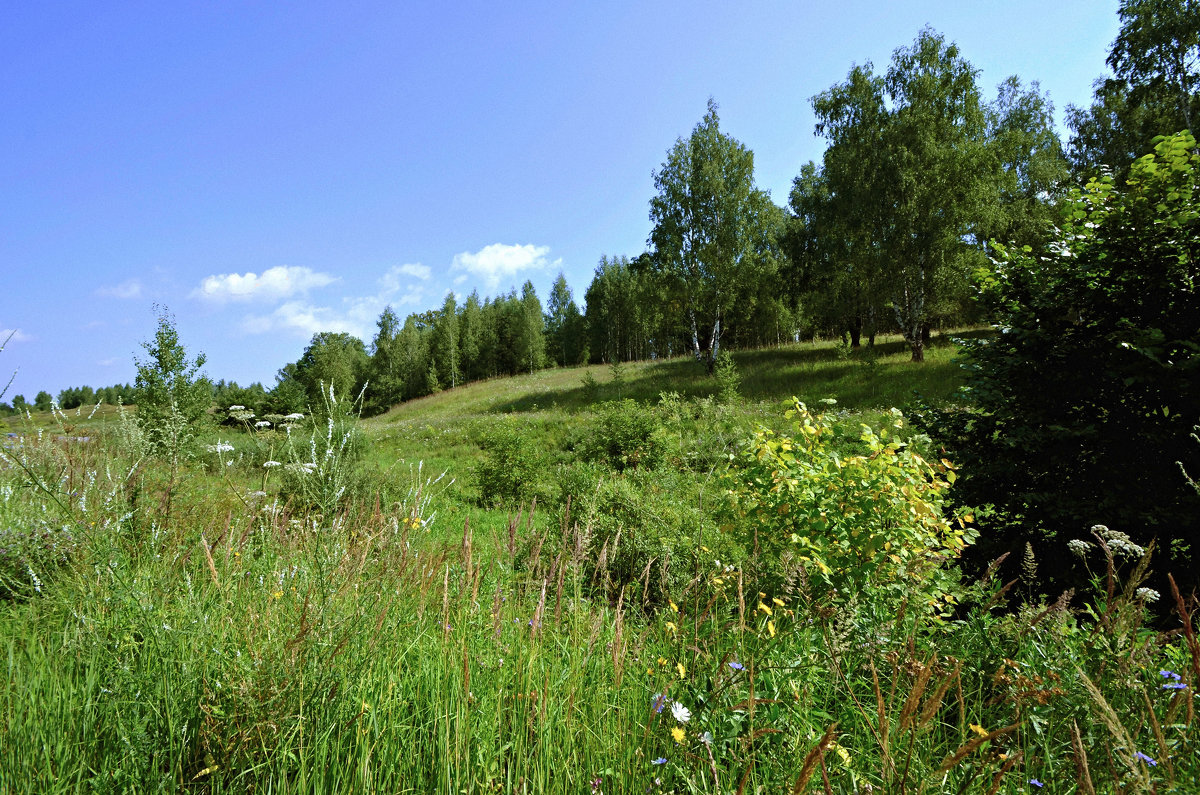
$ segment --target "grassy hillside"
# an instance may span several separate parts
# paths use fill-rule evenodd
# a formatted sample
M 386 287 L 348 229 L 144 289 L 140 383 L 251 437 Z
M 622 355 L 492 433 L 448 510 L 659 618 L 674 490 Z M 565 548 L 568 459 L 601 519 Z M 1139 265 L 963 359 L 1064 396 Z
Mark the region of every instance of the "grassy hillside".
M 211 431 L 181 463 L 147 457 L 134 429 L 109 417 L 38 418 L 4 449 L 0 487 L 0 792 L 830 792 L 1192 792 L 1200 773 L 1193 689 L 1200 683 L 1200 652 L 1191 635 L 1149 631 L 1137 559 L 1105 557 L 1102 536 L 1082 557 L 1098 574 L 1096 591 L 1055 604 L 1024 604 L 1037 564 L 1026 560 L 1024 581 L 959 581 L 952 566 L 956 545 L 972 536 L 973 516 L 949 513 L 944 494 L 965 462 L 938 462 L 889 409 L 918 392 L 945 401 L 959 383 L 951 346 L 941 340 L 918 366 L 890 339 L 878 358 L 810 344 L 736 354 L 741 398 L 719 400 L 719 383 L 687 359 L 548 371 L 448 390 L 363 422 L 343 413 L 290 428 Z M 783 413 L 782 401 L 792 395 L 825 412 Z

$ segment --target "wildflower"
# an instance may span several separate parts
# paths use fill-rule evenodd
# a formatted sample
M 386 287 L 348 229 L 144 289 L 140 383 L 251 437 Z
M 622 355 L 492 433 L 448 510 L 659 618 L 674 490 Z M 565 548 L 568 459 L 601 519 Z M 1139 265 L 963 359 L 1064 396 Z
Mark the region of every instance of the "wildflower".
M 1030 785 L 1040 788 L 1044 787 L 1044 783 L 1035 778 L 1029 780 Z
M 1177 682 L 1181 680 L 1181 675 L 1175 672 L 1167 670 L 1160 670 L 1159 673 L 1163 678 L 1172 679 Z
M 267 468 L 271 468 L 281 466 L 281 462 L 276 461 L 272 460 L 267 460 L 269 461 L 264 462 L 263 467 Z
M 676 664 L 676 669 L 678 673 L 680 679 L 686 679 L 686 669 L 684 665 L 680 662 Z
M 769 620 L 767 625 L 768 631 L 771 638 L 775 637 L 776 633 L 776 628 L 773 620 Z
M 677 701 L 672 703 L 672 715 L 679 723 L 685 723 L 689 721 L 691 716 L 690 710 Z
M 1067 547 L 1072 553 L 1081 558 L 1085 558 L 1093 546 L 1091 543 L 1078 539 L 1074 539 L 1067 542 Z
M 669 600 L 669 606 L 672 611 L 678 613 L 679 609 L 677 605 L 673 600 Z
M 763 612 L 769 616 L 773 615 L 773 610 L 768 606 L 761 602 L 757 605 L 757 609 Z
M 989 732 L 984 728 L 981 725 L 973 723 L 969 725 L 970 730 L 982 737 L 988 736 Z
M 744 670 L 744 665 L 736 661 L 732 661 L 728 663 L 730 668 L 736 671 Z
M 656 694 L 652 702 L 652 707 L 655 713 L 656 714 L 660 714 L 665 706 L 668 702 L 665 692 L 660 694 Z
M 228 411 L 242 411 L 246 410 L 246 406 L 234 404 L 236 405 L 230 405 Z
M 711 745 L 713 741 L 713 736 L 710 731 L 705 731 L 700 738 L 701 742 L 707 745 Z
M 1180 682 L 1170 682 L 1172 683 L 1162 684 L 1162 689 L 1176 690 L 1180 690 L 1187 689 L 1188 686 L 1184 683 Z
M 659 757 L 659 758 L 652 760 L 651 764 L 656 765 L 661 765 L 666 764 L 667 760 L 663 757 Z
M 682 743 L 686 737 L 686 733 L 682 728 L 678 727 L 671 728 L 671 733 L 673 738 L 676 743 Z
M 677 625 L 673 622 L 666 622 L 665 627 L 670 634 L 675 634 L 677 631 Z
M 292 414 L 285 415 L 283 419 L 290 421 L 295 421 L 303 419 L 304 415 L 301 413 L 290 413 Z
M 1136 590 L 1135 597 L 1148 603 L 1156 602 L 1160 597 L 1159 592 L 1153 589 L 1145 587 L 1141 587 Z
M 255 428 L 260 428 L 269 427 L 271 424 L 271 422 L 267 420 L 261 420 L 255 423 Z
M 1152 766 L 1157 766 L 1157 762 L 1149 756 L 1139 751 L 1134 753 L 1134 758 L 1147 763 Z

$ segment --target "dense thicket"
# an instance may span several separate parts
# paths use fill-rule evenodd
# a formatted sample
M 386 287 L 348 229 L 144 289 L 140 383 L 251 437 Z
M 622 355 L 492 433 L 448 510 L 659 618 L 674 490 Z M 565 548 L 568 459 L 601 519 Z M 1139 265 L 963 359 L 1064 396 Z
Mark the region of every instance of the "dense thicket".
M 956 460 L 968 462 L 956 496 L 968 504 L 993 504 L 997 511 L 977 549 L 985 558 L 1020 549 L 1029 541 L 1049 578 L 1070 584 L 1072 559 L 1067 540 L 1093 541 L 1088 528 L 1099 523 L 1126 534 L 1143 547 L 1155 538 L 1166 551 L 1176 578 L 1196 583 L 1196 539 L 1200 539 L 1200 497 L 1185 473 L 1200 473 L 1200 444 L 1188 435 L 1200 418 L 1200 154 L 1190 133 L 1161 139 L 1154 152 L 1134 162 L 1123 186 L 1107 175 L 1064 197 L 1057 208 L 1061 218 L 1054 239 L 1043 246 L 1002 250 L 997 267 L 982 280 L 983 294 L 1002 332 L 993 338 L 968 344 L 970 409 L 935 412 L 931 427 Z

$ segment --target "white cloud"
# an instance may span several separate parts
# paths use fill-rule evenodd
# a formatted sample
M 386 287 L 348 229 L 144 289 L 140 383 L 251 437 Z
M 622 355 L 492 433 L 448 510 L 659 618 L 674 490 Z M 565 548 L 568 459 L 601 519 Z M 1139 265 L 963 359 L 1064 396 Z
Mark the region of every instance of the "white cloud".
M 22 332 L 18 329 L 5 328 L 0 330 L 0 346 L 2 346 L 7 342 L 25 342 L 30 341 L 34 338 Z
M 143 290 L 143 286 L 139 280 L 134 278 L 113 286 L 100 287 L 96 292 L 99 296 L 110 297 L 121 299 L 131 299 L 141 297 Z
M 501 281 L 512 277 L 518 273 L 531 270 L 542 270 L 561 264 L 561 260 L 549 261 L 546 257 L 550 250 L 548 246 L 497 244 L 489 245 L 476 252 L 462 252 L 453 258 L 452 269 L 468 272 L 482 279 L 490 291 L 495 289 L 500 285 Z
M 240 328 L 243 333 L 258 334 L 278 332 L 307 338 L 318 332 L 344 332 L 352 334 L 369 343 L 376 333 L 376 321 L 386 305 L 420 308 L 427 301 L 428 293 L 426 285 L 419 283 L 430 278 L 431 268 L 418 264 L 405 264 L 389 268 L 378 280 L 378 291 L 373 295 L 343 298 L 340 307 L 320 306 L 306 300 L 285 301 L 268 314 L 247 314 L 241 321 Z
M 418 263 L 416 264 L 405 264 L 392 268 L 393 271 L 423 280 L 428 280 L 431 274 L 431 269 L 427 266 Z
M 190 296 L 220 303 L 231 301 L 276 301 L 307 293 L 311 289 L 322 287 L 337 281 L 336 277 L 328 274 L 315 272 L 306 267 L 276 266 L 263 271 L 261 275 L 250 272 L 243 274 L 226 274 L 212 275 L 205 278 Z

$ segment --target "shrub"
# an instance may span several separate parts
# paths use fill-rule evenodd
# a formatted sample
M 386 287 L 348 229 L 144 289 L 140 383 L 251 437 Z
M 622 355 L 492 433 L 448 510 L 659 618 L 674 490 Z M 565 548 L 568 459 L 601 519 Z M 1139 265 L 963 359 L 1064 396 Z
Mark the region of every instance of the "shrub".
M 658 417 L 654 411 L 629 399 L 604 404 L 599 408 L 597 420 L 581 446 L 584 459 L 602 462 L 619 471 L 629 468 L 653 468 L 662 462 L 665 452 L 665 441 Z
M 1004 552 L 1018 552 L 1029 542 L 1049 571 L 1048 588 L 1082 584 L 1061 576 L 1070 569 L 1064 541 L 1087 536 L 1087 527 L 1102 522 L 1129 534 L 1140 545 L 1158 536 L 1185 591 L 1197 584 L 1195 551 L 1185 546 L 1200 533 L 1200 500 L 1178 469 L 1200 470 L 1200 451 L 1188 436 L 1200 412 L 1200 347 L 1196 334 L 1200 305 L 1200 157 L 1190 133 L 1159 140 L 1154 153 L 1136 160 L 1123 187 L 1105 175 L 1060 200 L 1060 226 L 1044 248 L 1000 249 L 995 269 L 979 274 L 983 299 L 992 307 L 1000 334 L 967 345 L 969 411 L 928 411 L 927 428 L 958 460 L 969 461 L 959 493 L 972 504 L 994 503 L 999 515 L 980 550 L 982 563 Z
M 485 434 L 480 442 L 484 455 L 475 467 L 474 472 L 479 492 L 480 502 L 486 506 L 498 504 L 512 506 L 527 502 L 535 496 L 544 467 L 544 463 L 529 437 L 521 429 L 506 421 L 500 423 Z
M 891 426 L 876 430 L 864 423 L 857 441 L 843 438 L 846 432 L 793 397 L 786 416 L 792 420 L 793 435 L 776 434 L 762 427 L 725 476 L 727 490 L 726 525 L 746 548 L 760 577 L 779 580 L 790 563 L 803 565 L 810 582 L 831 595 L 835 590 L 845 597 L 870 590 L 898 601 L 913 593 L 933 601 L 950 595 L 952 579 L 939 573 L 942 565 L 954 559 L 976 535 L 964 520 L 946 517 L 946 491 L 957 476 L 949 461 L 928 462 L 907 442 L 899 441 L 894 433 L 903 426 L 900 411 L 893 409 Z

